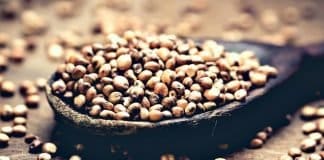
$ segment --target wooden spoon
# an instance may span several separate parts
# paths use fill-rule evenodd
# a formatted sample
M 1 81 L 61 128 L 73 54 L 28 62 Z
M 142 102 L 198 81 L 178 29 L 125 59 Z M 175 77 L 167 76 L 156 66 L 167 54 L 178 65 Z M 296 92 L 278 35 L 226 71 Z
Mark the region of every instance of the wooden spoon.
M 158 122 L 126 121 L 97 119 L 78 112 L 74 110 L 57 96 L 53 95 L 49 84 L 46 88 L 46 93 L 48 100 L 56 115 L 56 119 L 71 128 L 76 129 L 79 134 L 86 134 L 95 137 L 104 137 L 119 144 L 123 144 L 130 148 L 135 148 L 136 153 L 143 153 L 149 151 L 154 142 L 155 148 L 161 148 L 159 152 L 172 151 L 177 151 L 186 153 L 202 149 L 206 153 L 214 153 L 217 144 L 236 144 L 234 145 L 246 144 L 247 140 L 257 131 L 268 125 L 275 125 L 280 123 L 285 114 L 292 112 L 302 104 L 310 100 L 314 97 L 316 91 L 324 91 L 324 85 L 321 85 L 324 79 L 323 71 L 324 44 L 319 44 L 311 45 L 304 47 L 277 46 L 261 43 L 245 41 L 241 42 L 231 42 L 217 41 L 218 43 L 223 44 L 228 51 L 237 51 L 250 50 L 254 51 L 263 64 L 268 64 L 278 68 L 279 74 L 275 79 L 271 79 L 266 86 L 252 90 L 249 94 L 244 102 L 232 102 L 213 110 L 195 115 L 191 117 L 187 117 L 165 120 Z M 48 82 L 50 85 L 56 77 L 52 76 Z M 139 143 L 142 147 L 137 147 Z M 213 145 L 212 149 L 209 145 Z

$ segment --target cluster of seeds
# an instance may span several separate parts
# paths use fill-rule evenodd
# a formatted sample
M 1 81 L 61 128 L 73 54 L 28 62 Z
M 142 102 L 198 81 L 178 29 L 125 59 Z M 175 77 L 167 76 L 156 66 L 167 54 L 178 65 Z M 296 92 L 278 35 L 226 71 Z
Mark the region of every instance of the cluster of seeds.
M 8 120 L 12 120 L 13 123 L 12 126 L 4 126 L 0 128 L 0 143 L 2 147 L 3 147 L 7 146 L 10 140 L 10 136 L 19 137 L 24 137 L 27 131 L 26 123 L 27 121 L 26 116 L 27 118 L 28 109 L 26 106 L 21 104 L 14 107 L 13 107 L 10 105 L 6 104 L 2 106 L 0 113 L 1 119 L 8 121 Z
M 51 85 L 54 94 L 71 103 L 73 108 L 94 117 L 99 117 L 104 119 L 157 121 L 167 118 L 176 118 L 186 116 L 191 116 L 197 113 L 209 110 L 228 102 L 236 100 L 243 101 L 251 88 L 265 85 L 269 77 L 277 75 L 277 70 L 269 65 L 262 65 L 252 51 L 245 51 L 238 53 L 225 51 L 223 46 L 209 39 L 200 44 L 190 40 L 182 40 L 173 35 L 147 35 L 138 32 L 128 31 L 122 36 L 111 34 L 107 36 L 107 42 L 103 44 L 97 43 L 90 46 L 84 46 L 79 53 L 67 55 L 65 63 L 58 66 L 55 80 Z
M 40 91 L 44 90 L 47 80 L 43 78 L 39 78 L 34 81 L 28 80 L 24 80 L 20 82 L 19 87 L 16 88 L 16 84 L 10 81 L 4 81 L 0 83 L 0 91 L 1 95 L 6 97 L 13 96 L 17 88 L 19 88 L 20 95 L 25 99 L 25 104 L 19 104 L 13 107 L 13 105 L 5 104 L 0 107 L 0 118 L 5 121 L 11 121 L 13 125 L 5 125 L 0 128 L 0 147 L 8 147 L 11 137 L 25 137 L 25 141 L 29 146 L 29 153 L 39 153 L 37 160 L 48 160 L 52 159 L 52 156 L 56 154 L 57 149 L 56 145 L 50 142 L 44 143 L 36 136 L 30 134 L 26 135 L 27 131 L 27 122 L 28 112 L 29 108 L 35 108 L 39 106 L 40 100 Z M 4 156 L 0 158 L 6 160 L 6 159 L 10 160 L 10 157 Z
M 265 128 L 261 131 L 257 132 L 257 133 L 254 138 L 250 141 L 249 148 L 250 148 L 254 149 L 262 147 L 264 143 L 268 140 L 271 135 L 272 135 L 273 131 L 272 126 L 271 128 L 270 126 Z
M 53 156 L 55 156 L 58 148 L 54 143 L 50 142 L 46 142 L 41 141 L 39 137 L 32 134 L 27 134 L 27 123 L 28 107 L 23 104 L 16 105 L 15 108 L 8 104 L 6 104 L 0 107 L 0 116 L 2 120 L 7 121 L 12 121 L 12 125 L 5 125 L 0 128 L 0 148 L 8 147 L 11 137 L 19 138 L 24 137 L 25 143 L 29 145 L 29 153 L 34 153 L 40 154 L 37 156 L 37 160 L 51 160 Z M 80 156 L 74 155 L 70 157 L 70 160 L 81 160 Z M 44 86 L 43 80 L 39 79 L 37 85 L 43 88 Z M 6 156 L 0 156 L 0 160 L 10 160 L 10 158 Z M 35 107 L 39 105 L 34 100 L 31 107 Z M 26 87 L 24 91 L 28 91 L 30 87 Z M 21 89 L 25 85 L 20 86 L 20 91 L 22 91 Z M 25 82 L 21 84 L 26 84 Z M 28 81 L 23 81 L 26 82 Z
M 304 134 L 305 134 L 305 138 L 300 142 L 300 146 L 298 147 L 293 147 L 289 149 L 286 155 L 283 155 L 278 159 L 283 160 L 320 160 L 324 159 L 324 149 L 322 143 L 323 136 L 324 132 L 324 108 L 322 107 L 318 107 L 310 105 L 305 105 L 301 110 L 301 118 L 306 121 L 302 126 L 301 129 Z
M 37 160 L 51 160 L 53 155 L 55 155 L 57 151 L 58 148 L 57 147 L 54 143 L 49 142 L 45 142 L 41 141 L 39 137 L 31 134 L 25 136 L 25 143 L 29 144 L 29 152 L 32 153 L 39 153 Z

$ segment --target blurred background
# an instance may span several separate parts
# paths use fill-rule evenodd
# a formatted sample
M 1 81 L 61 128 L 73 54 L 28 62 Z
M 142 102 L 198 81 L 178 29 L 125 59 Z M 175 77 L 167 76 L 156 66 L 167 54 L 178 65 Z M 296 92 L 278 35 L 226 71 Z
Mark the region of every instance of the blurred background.
M 7 79 L 17 83 L 26 79 L 34 80 L 39 77 L 48 78 L 58 63 L 62 62 L 64 55 L 74 51 L 82 45 L 103 40 L 107 33 L 122 33 L 127 30 L 137 30 L 154 33 L 169 33 L 189 37 L 206 37 L 231 41 L 249 40 L 280 45 L 294 45 L 299 46 L 324 41 L 324 0 L 318 0 L 194 0 L 59 0 L 0 0 L 0 60 L 9 58 L 9 69 L 5 72 L 0 72 L 0 78 Z M 299 145 L 298 139 L 302 139 L 302 135 L 296 134 L 300 129 L 301 121 L 295 117 L 293 123 L 285 131 L 277 133 L 265 146 L 258 150 L 245 149 L 228 157 L 228 159 L 271 159 L 284 153 L 290 146 Z M 53 115 L 43 94 L 41 106 L 38 110 L 31 110 L 31 117 L 37 117 L 28 119 L 28 129 L 45 140 L 49 140 L 54 124 Z M 28 147 L 22 140 L 14 139 L 9 147 L 5 149 L 0 149 L 0 155 L 12 155 L 13 159 L 32 159 L 36 156 L 28 154 Z M 23 102 L 18 95 L 11 99 L 0 99 L 0 104 L 8 103 L 15 104 Z M 0 126 L 7 123 L 1 121 Z M 214 146 L 221 148 L 225 146 Z
M 28 31 L 22 17 L 26 11 L 31 10 L 40 16 L 44 19 L 47 30 L 46 34 L 58 34 L 63 31 L 71 29 L 84 34 L 88 34 L 94 32 L 98 33 L 121 32 L 128 29 L 143 30 L 151 32 L 158 32 L 173 33 L 186 36 L 215 37 L 230 40 L 237 40 L 246 39 L 262 41 L 282 45 L 289 43 L 294 44 L 304 44 L 322 40 L 324 36 L 322 29 L 324 26 L 323 20 L 324 14 L 323 8 L 324 4 L 323 0 L 275 0 L 271 1 L 261 0 L 165 0 L 161 1 L 147 0 L 97 0 L 89 1 L 81 0 L 59 1 L 17 0 L 1 0 L 1 11 L 2 17 L 0 29 L 12 35 L 31 34 L 36 31 Z M 30 19 L 25 21 L 33 20 L 32 15 Z M 37 21 L 36 17 L 33 21 Z

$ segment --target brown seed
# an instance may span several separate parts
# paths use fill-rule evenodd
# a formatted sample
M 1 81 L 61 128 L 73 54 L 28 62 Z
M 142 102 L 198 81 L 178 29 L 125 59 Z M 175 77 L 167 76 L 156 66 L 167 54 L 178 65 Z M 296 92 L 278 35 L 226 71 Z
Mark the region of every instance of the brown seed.
M 203 103 L 203 110 L 210 110 L 216 107 L 218 105 L 214 102 L 209 102 L 211 101 Z
M 20 137 L 25 136 L 26 132 L 27 132 L 27 128 L 23 125 L 17 125 L 13 126 L 13 135 L 17 137 Z
M 293 160 L 306 160 L 306 158 L 302 157 L 297 157 Z
M 192 78 L 188 77 L 187 77 L 185 78 L 184 78 L 182 82 L 184 86 L 185 85 L 186 87 L 190 87 L 193 83 L 193 82 Z
M 86 68 L 85 67 L 81 65 L 77 65 L 73 70 L 71 74 L 73 79 L 77 79 L 76 80 L 83 77 L 86 73 Z
M 141 72 L 140 73 L 137 78 L 143 82 L 145 82 L 151 78 L 153 74 L 150 70 L 145 70 Z
M 89 113 L 89 115 L 94 117 L 99 116 L 99 115 L 101 111 L 101 106 L 97 105 L 93 105 L 90 109 L 88 113 Z
M 107 77 L 111 72 L 112 71 L 111 66 L 110 64 L 106 64 L 102 65 L 99 69 L 98 73 L 99 77 L 104 78 L 102 77 Z
M 118 90 L 125 90 L 129 88 L 129 83 L 127 79 L 125 77 L 121 76 L 116 76 L 113 80 L 114 89 L 115 88 Z
M 152 121 L 157 122 L 155 121 L 160 121 L 163 117 L 163 115 L 161 111 L 157 110 L 152 110 L 150 111 L 149 112 L 149 120 Z
M 249 147 L 255 149 L 255 148 L 259 148 L 262 147 L 263 143 L 263 141 L 262 140 L 258 138 L 255 138 L 251 140 L 250 143 Z
M 321 118 L 316 121 L 317 129 L 317 130 L 323 134 L 324 132 L 324 119 L 322 118 Z
M 144 68 L 153 72 L 155 72 L 159 70 L 160 68 L 160 64 L 156 62 L 150 61 L 148 63 L 147 61 L 144 65 Z
M 202 100 L 202 96 L 200 92 L 196 91 L 192 91 L 189 96 L 189 100 L 195 102 L 200 102 Z
M 25 60 L 26 54 L 25 49 L 21 47 L 16 47 L 11 50 L 11 54 L 9 56 L 9 60 L 14 63 L 20 63 Z
M 277 30 L 279 28 L 280 22 L 279 18 L 277 14 L 274 10 L 265 10 L 261 13 L 260 18 L 261 18 L 260 21 L 263 29 L 269 32 L 273 32 Z
M 283 155 L 279 157 L 279 160 L 293 160 L 293 158 L 288 155 Z
M 132 117 L 138 116 L 142 107 L 142 105 L 140 103 L 136 102 L 135 103 L 131 103 L 128 107 L 127 109 L 129 113 L 130 113 Z
M 320 107 L 322 108 L 318 108 L 316 112 L 316 117 L 324 117 L 324 107 Z
M 168 69 L 164 71 L 163 72 L 161 76 L 161 81 L 164 83 L 170 85 L 168 84 L 172 84 L 170 83 L 173 82 L 175 78 L 175 74 L 174 71 L 168 70 Z
M 188 103 L 189 102 L 185 99 L 179 99 L 179 101 L 178 99 L 176 103 L 177 105 L 177 106 L 182 108 L 185 109 L 187 107 Z
M 9 97 L 13 96 L 16 89 L 15 85 L 12 81 L 8 81 L 7 80 L 3 81 L 0 87 L 0 90 L 1 96 L 8 97 Z
M 81 95 L 76 96 L 73 101 L 74 102 L 74 106 L 79 109 L 86 103 L 86 98 L 83 94 L 79 94 Z
M 312 139 L 308 138 L 306 139 L 305 139 L 301 142 L 300 147 L 303 152 L 313 152 L 315 149 L 316 145 L 316 141 Z
M 14 125 L 26 125 L 27 121 L 28 120 L 24 117 L 15 117 L 13 121 Z
M 149 88 L 154 88 L 156 84 L 160 82 L 160 78 L 158 77 L 152 77 L 147 81 L 146 86 Z
M 169 60 L 167 59 L 170 58 L 170 50 L 168 48 L 162 47 L 160 48 L 156 51 L 156 52 L 159 57 L 164 61 L 165 61 Z
M 80 143 L 76 144 L 72 147 L 76 150 L 74 151 L 80 152 L 80 153 L 84 151 L 85 145 Z
M 42 146 L 42 152 L 48 153 L 51 154 L 55 154 L 57 150 L 57 148 L 55 144 L 48 142 L 46 144 L 45 142 Z
M 176 106 L 174 107 L 172 107 L 172 110 L 171 108 L 173 116 L 179 118 L 177 117 L 182 117 L 184 114 L 184 109 L 180 107 Z
M 309 155 L 309 160 L 322 160 L 322 158 L 320 154 L 316 153 L 313 153 Z
M 31 107 L 29 108 L 34 108 L 38 107 L 38 106 L 40 102 L 40 96 L 38 95 L 30 95 L 25 98 L 25 102 L 26 106 Z
M 61 79 L 58 80 L 54 82 L 53 81 L 52 87 L 53 91 L 57 94 L 60 94 L 65 92 L 66 90 L 66 86 L 65 82 Z
M 198 70 L 198 67 L 195 65 L 189 65 L 185 70 L 186 75 L 187 75 L 192 78 L 195 76 Z
M 127 108 L 126 110 L 126 107 L 121 104 L 117 104 L 114 106 L 114 110 L 116 113 L 121 112 L 126 112 Z
M 8 33 L 2 32 L 0 34 L 0 46 L 1 48 L 7 46 L 10 40 L 10 37 Z
M 71 160 L 81 160 L 81 157 L 77 155 L 73 155 L 68 159 Z
M 4 133 L 0 133 L 0 146 L 7 146 L 10 139 L 8 135 Z
M 1 74 L 0 77 L 0 85 L 2 85 L 3 80 L 4 82 L 4 78 Z
M 128 120 L 130 117 L 129 113 L 125 112 L 118 112 L 117 114 L 116 112 L 115 119 L 120 120 Z
M 100 117 L 106 119 L 113 119 L 115 116 L 115 112 L 114 112 L 110 110 L 102 110 L 99 114 Z
M 234 93 L 234 95 L 235 99 L 240 101 L 245 99 L 247 95 L 247 91 L 244 89 L 240 89 L 238 90 Z
M 224 158 L 216 158 L 213 160 L 227 160 Z
M 314 118 L 316 116 L 317 108 L 314 106 L 307 105 L 303 107 L 301 111 L 301 117 L 307 119 Z
M 291 148 L 290 148 L 288 152 L 288 155 L 294 158 L 297 157 L 301 156 L 302 155 L 302 151 L 298 148 L 295 147 Z
M 164 107 L 165 108 L 170 108 L 176 104 L 176 98 L 171 96 L 167 96 L 169 97 L 164 97 L 161 102 L 161 103 Z
M 311 133 L 307 136 L 312 139 L 313 139 L 319 144 L 320 143 L 322 138 L 323 138 L 322 134 L 319 132 L 314 132 L 312 133 Z
M 204 92 L 204 96 L 207 100 L 212 101 L 216 100 L 219 96 L 220 94 L 220 90 L 217 88 L 213 87 L 213 88 L 205 90 Z
M 174 68 L 176 64 L 176 59 L 175 58 L 171 58 L 167 60 L 165 64 L 165 67 L 168 69 L 174 69 Z
M 267 65 L 264 65 L 257 68 L 258 73 L 259 72 L 261 72 L 267 75 L 268 76 L 276 76 L 278 74 L 278 70 L 275 68 L 271 66 Z
M 14 110 L 12 106 L 8 104 L 4 104 L 6 105 L 3 105 L 0 111 L 0 115 L 2 119 L 7 120 L 11 119 L 12 117 L 13 119 L 14 114 Z
M 102 90 L 102 91 L 105 96 L 109 97 L 109 95 L 113 92 L 114 88 L 113 86 L 109 84 L 110 85 L 105 85 Z M 90 89 L 88 91 L 93 93 L 91 95 L 95 94 L 94 93 L 94 91 L 92 88 L 93 91 L 89 91 Z
M 126 70 L 130 68 L 132 64 L 132 60 L 130 55 L 128 54 L 122 54 L 124 55 L 120 55 L 117 59 L 117 66 L 119 70 Z
M 14 115 L 16 116 L 25 117 L 27 116 L 28 109 L 25 105 L 21 104 L 17 105 L 13 108 Z
M 64 53 L 64 49 L 61 45 L 53 43 L 54 44 L 50 44 L 47 49 L 47 54 L 50 59 L 54 60 L 58 60 L 62 58 L 63 58 Z
M 301 13 L 302 17 L 307 21 L 307 20 L 311 20 L 315 18 L 317 13 L 317 7 L 318 7 L 316 3 L 310 2 L 308 3 L 307 3 L 302 6 Z
M 37 160 L 51 160 L 52 158 L 52 156 L 48 153 L 42 153 L 38 155 Z
M 122 97 L 122 93 L 118 92 L 113 92 L 109 95 L 108 100 L 108 101 L 114 104 L 119 103 L 117 102 L 121 101 Z
M 100 55 L 96 55 L 91 58 L 91 62 L 95 69 L 101 68 L 103 65 L 107 65 L 109 69 L 110 67 L 110 65 L 109 64 L 105 64 L 106 61 L 104 57 Z
M 171 112 L 168 110 L 164 110 L 163 112 L 162 110 L 163 117 L 166 119 L 172 118 L 173 117 Z
M 150 112 L 152 110 L 156 110 L 160 111 L 165 107 L 160 104 L 155 104 L 149 108 Z
M 290 6 L 288 7 L 287 8 L 283 10 L 282 17 L 283 22 L 287 23 L 288 24 L 294 24 L 298 22 L 300 18 L 300 13 L 298 9 L 294 7 Z
M 7 70 L 8 66 L 8 58 L 6 56 L 2 55 L 0 55 L 0 72 L 3 72 Z M 0 41 L 1 41 L 1 37 L 0 36 Z M 1 42 L 0 43 L 1 46 Z
M 193 91 L 197 91 L 201 92 L 203 90 L 201 86 L 199 84 L 195 83 L 191 85 L 190 90 Z
M 33 85 L 34 86 L 32 86 L 28 88 L 23 96 L 24 96 L 27 97 L 25 96 L 35 95 L 39 93 L 39 92 L 37 87 Z
M 267 81 L 267 77 L 266 74 L 260 72 L 250 71 L 249 74 L 250 79 L 253 84 L 257 86 L 261 86 L 265 85 Z
M 319 153 L 322 158 L 324 158 L 324 151 L 320 151 Z
M 97 94 L 97 92 L 95 88 L 96 87 L 91 87 L 87 90 L 86 95 L 86 99 L 87 101 L 91 101 Z M 106 96 L 105 92 L 105 88 L 104 86 L 103 92 Z
M 195 114 L 196 110 L 197 107 L 195 103 L 191 102 L 190 102 L 185 109 L 185 113 L 187 116 L 191 116 Z
M 134 99 L 141 99 L 144 95 L 144 90 L 143 88 L 138 86 L 133 86 L 135 87 L 131 87 L 129 90 L 129 95 Z
M 32 153 L 37 153 L 41 151 L 43 143 L 41 140 L 37 139 L 33 140 L 29 145 L 29 152 Z
M 141 108 L 140 111 L 140 118 L 141 120 L 145 120 L 149 119 L 149 111 L 145 108 Z
M 213 80 L 211 78 L 207 77 L 202 77 L 204 78 L 200 78 L 199 81 L 200 86 L 206 89 L 207 89 L 211 88 L 213 84 Z
M 231 81 L 226 84 L 225 83 L 225 88 L 228 90 L 226 91 L 233 92 L 237 91 L 240 87 L 240 82 L 237 80 L 233 80 Z
M 41 90 L 44 90 L 47 84 L 47 80 L 44 78 L 37 78 L 35 83 L 37 87 Z
M 56 2 L 55 3 L 55 8 L 54 10 L 57 15 L 62 18 L 70 17 L 74 15 L 75 11 L 74 6 L 75 8 L 75 3 L 70 1 L 58 1 Z
M 166 84 L 162 83 L 157 83 L 154 88 L 154 93 L 159 94 L 157 95 L 167 96 L 168 94 L 168 88 Z
M 21 18 L 23 33 L 28 35 L 33 34 L 39 34 L 43 32 L 44 32 L 47 27 L 47 23 L 44 18 L 34 11 L 32 10 L 27 10 L 22 13 Z
M 160 160 L 176 160 L 175 156 L 171 154 L 163 154 L 165 155 L 161 155 Z
M 32 134 L 27 134 L 29 135 L 26 135 L 24 140 L 26 144 L 30 144 L 31 143 L 35 140 L 39 139 L 40 138 Z
M 182 95 L 184 93 L 185 87 L 184 85 L 177 81 L 173 81 L 175 82 L 172 82 L 171 87 L 173 89 L 180 95 Z
M 266 132 L 262 131 L 261 131 L 256 134 L 256 138 L 258 138 L 265 142 L 267 140 L 268 136 L 268 134 Z
M 306 122 L 308 123 L 304 123 L 302 127 L 302 129 L 303 133 L 308 134 L 312 132 L 315 132 L 317 130 L 317 126 L 316 123 L 312 122 Z
M 226 101 L 231 101 L 235 99 L 234 95 L 231 93 L 225 93 L 225 97 Z
M 3 126 L 2 128 L 1 126 L 0 132 L 5 134 L 9 136 L 12 134 L 13 130 L 11 126 Z

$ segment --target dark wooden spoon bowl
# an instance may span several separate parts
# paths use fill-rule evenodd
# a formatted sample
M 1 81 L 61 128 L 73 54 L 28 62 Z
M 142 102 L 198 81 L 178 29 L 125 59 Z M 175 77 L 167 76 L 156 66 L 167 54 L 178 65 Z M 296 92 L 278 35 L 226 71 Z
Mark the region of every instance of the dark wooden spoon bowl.
M 150 147 L 154 144 L 155 148 L 159 148 L 161 153 L 168 151 L 177 151 L 186 153 L 199 150 L 199 153 L 204 153 L 199 149 L 203 149 L 205 153 L 214 153 L 217 144 L 245 144 L 250 137 L 257 131 L 266 126 L 280 121 L 284 115 L 294 110 L 299 105 L 310 99 L 308 95 L 314 92 L 315 89 L 319 89 L 318 82 L 324 79 L 322 75 L 318 80 L 305 88 L 298 86 L 303 82 L 305 77 L 311 76 L 309 71 L 300 71 L 304 64 L 306 59 L 310 59 L 324 53 L 322 45 L 317 45 L 300 48 L 286 46 L 282 47 L 262 43 L 243 41 L 245 42 L 231 42 L 217 41 L 218 43 L 223 44 L 228 51 L 237 51 L 250 50 L 254 51 L 263 64 L 268 64 L 277 68 L 279 72 L 278 76 L 267 83 L 264 87 L 251 90 L 244 102 L 235 101 L 219 107 L 213 110 L 198 114 L 191 117 L 187 117 L 164 120 L 157 122 L 108 120 L 93 118 L 87 115 L 79 113 L 58 97 L 52 93 L 50 85 L 56 77 L 52 76 L 49 80 L 46 89 L 46 94 L 49 102 L 55 113 L 57 120 L 69 127 L 64 129 L 76 129 L 77 134 L 73 133 L 72 138 L 76 136 L 79 139 L 87 139 L 92 136 L 91 142 L 100 143 L 106 138 L 112 143 L 123 144 L 129 148 L 133 148 L 137 154 L 151 151 Z M 301 88 L 304 92 L 296 92 Z M 315 62 L 312 67 L 318 67 Z M 215 147 L 208 147 L 208 145 L 214 145 Z M 93 139 L 101 139 L 96 141 Z M 137 146 L 141 143 L 141 147 Z
M 84 114 L 82 114 L 74 110 L 66 103 L 58 97 L 52 94 L 52 91 L 48 84 L 46 90 L 48 100 L 55 112 L 57 114 L 73 125 L 99 134 L 116 135 L 127 135 L 139 132 L 143 129 L 150 129 L 159 128 L 167 126 L 180 125 L 198 125 L 203 120 L 211 120 L 213 121 L 225 114 L 227 114 L 236 109 L 247 106 L 249 102 L 265 94 L 272 88 L 279 84 L 290 76 L 294 72 L 295 72 L 300 61 L 300 56 L 295 53 L 290 52 L 282 53 L 286 50 L 283 50 L 279 47 L 268 45 L 262 45 L 250 42 L 232 43 L 224 42 L 223 43 L 229 51 L 240 51 L 248 49 L 254 51 L 263 64 L 268 64 L 278 68 L 279 72 L 277 78 L 273 79 L 264 87 L 252 90 L 244 102 L 240 102 L 236 101 L 219 107 L 216 109 L 189 117 L 180 118 L 165 120 L 158 122 L 130 121 L 96 119 Z M 51 84 L 56 77 L 51 77 L 49 84 Z

